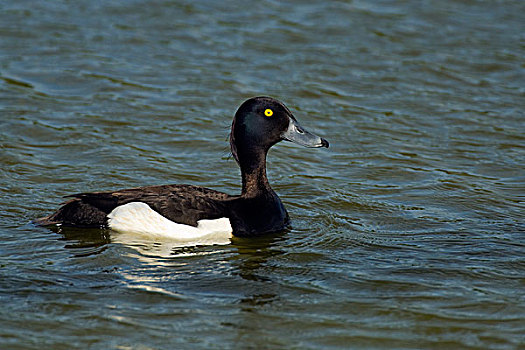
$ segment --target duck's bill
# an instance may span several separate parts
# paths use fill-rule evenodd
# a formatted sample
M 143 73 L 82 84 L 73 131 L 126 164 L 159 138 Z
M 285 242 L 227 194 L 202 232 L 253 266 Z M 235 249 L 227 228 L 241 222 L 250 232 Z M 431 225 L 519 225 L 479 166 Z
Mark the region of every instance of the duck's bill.
M 329 144 L 327 140 L 311 133 L 302 128 L 296 120 L 290 119 L 289 127 L 282 135 L 284 140 L 296 143 L 306 147 L 310 147 L 315 148 L 320 147 L 324 147 L 328 148 Z

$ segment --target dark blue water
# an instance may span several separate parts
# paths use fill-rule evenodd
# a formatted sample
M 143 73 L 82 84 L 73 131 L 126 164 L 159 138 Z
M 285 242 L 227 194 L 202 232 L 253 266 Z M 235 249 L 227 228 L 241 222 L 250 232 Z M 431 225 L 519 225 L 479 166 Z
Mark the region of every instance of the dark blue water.
M 525 346 L 525 82 L 525 4 L 521 1 L 443 1 L 214 2 L 118 1 L 0 1 L 0 205 L 0 349 L 116 349 L 231 348 L 304 349 L 351 348 L 424 349 L 517 349 Z M 294 226 L 284 233 L 255 239 L 235 239 L 227 246 L 175 247 L 169 242 L 127 237 L 103 230 L 50 230 L 32 225 L 31 220 L 55 211 L 65 194 L 158 184 L 191 183 L 235 194 L 240 191 L 240 173 L 229 153 L 227 137 L 233 114 L 244 98 L 266 94 L 284 101 L 304 126 L 331 141 L 329 150 L 311 150 L 288 144 L 277 145 L 269 154 L 268 177 L 289 211 Z

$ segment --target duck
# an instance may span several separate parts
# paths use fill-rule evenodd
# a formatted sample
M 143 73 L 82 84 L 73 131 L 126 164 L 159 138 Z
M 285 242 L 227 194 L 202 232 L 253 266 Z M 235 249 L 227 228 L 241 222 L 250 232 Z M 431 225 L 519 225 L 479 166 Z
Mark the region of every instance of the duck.
M 269 149 L 281 141 L 288 141 L 310 148 L 329 148 L 329 142 L 325 139 L 309 132 L 301 126 L 290 110 L 280 101 L 270 97 L 261 96 L 248 99 L 240 105 L 234 116 L 229 137 L 231 153 L 241 170 L 242 189 L 240 195 L 233 195 L 207 188 L 186 184 L 156 185 L 111 191 L 78 193 L 66 196 L 67 200 L 52 214 L 35 220 L 37 225 L 46 226 L 93 228 L 106 228 L 114 231 L 168 237 L 181 240 L 198 240 L 210 236 L 233 237 L 250 237 L 285 231 L 290 225 L 289 215 L 277 193 L 271 187 L 266 174 L 266 160 Z

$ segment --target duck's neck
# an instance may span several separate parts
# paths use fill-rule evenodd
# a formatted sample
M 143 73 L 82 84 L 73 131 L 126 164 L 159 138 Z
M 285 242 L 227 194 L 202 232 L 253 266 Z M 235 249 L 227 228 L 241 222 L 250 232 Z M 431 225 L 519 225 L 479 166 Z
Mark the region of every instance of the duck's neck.
M 239 154 L 239 164 L 241 169 L 242 179 L 242 191 L 241 195 L 245 197 L 253 197 L 264 193 L 273 192 L 268 181 L 266 173 L 266 156 L 267 152 L 262 150 L 257 152 L 251 152 L 243 154 Z

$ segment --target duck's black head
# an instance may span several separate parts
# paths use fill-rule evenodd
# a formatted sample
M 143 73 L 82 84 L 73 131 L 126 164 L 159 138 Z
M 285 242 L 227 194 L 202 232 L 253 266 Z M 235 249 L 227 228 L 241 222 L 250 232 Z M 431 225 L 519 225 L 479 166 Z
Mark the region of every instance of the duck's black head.
M 232 125 L 232 129 L 230 135 L 230 142 L 232 154 L 238 163 L 240 163 L 239 158 L 245 155 L 250 156 L 256 154 L 266 154 L 270 147 L 279 142 L 285 140 L 297 143 L 306 147 L 327 147 L 328 149 L 329 144 L 325 139 L 310 133 L 300 126 L 296 119 L 285 105 L 281 102 L 275 99 L 268 97 L 255 97 L 247 100 L 240 106 L 235 115 Z

